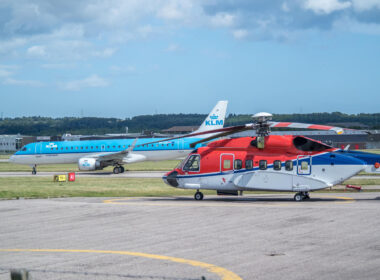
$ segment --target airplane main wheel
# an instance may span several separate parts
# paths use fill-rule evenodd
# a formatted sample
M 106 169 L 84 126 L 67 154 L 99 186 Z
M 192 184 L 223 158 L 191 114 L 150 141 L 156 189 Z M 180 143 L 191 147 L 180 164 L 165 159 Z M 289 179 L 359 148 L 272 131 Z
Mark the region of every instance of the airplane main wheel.
M 116 174 L 120 173 L 120 169 L 117 165 L 115 168 L 114 166 L 113 173 Z
M 194 199 L 197 200 L 203 200 L 203 193 L 198 191 L 197 191 L 194 196 Z
M 120 173 L 124 173 L 125 171 L 124 167 L 122 166 L 120 166 Z
M 303 195 L 301 193 L 297 193 L 296 195 L 295 193 L 294 200 L 297 201 L 302 201 L 303 199 Z

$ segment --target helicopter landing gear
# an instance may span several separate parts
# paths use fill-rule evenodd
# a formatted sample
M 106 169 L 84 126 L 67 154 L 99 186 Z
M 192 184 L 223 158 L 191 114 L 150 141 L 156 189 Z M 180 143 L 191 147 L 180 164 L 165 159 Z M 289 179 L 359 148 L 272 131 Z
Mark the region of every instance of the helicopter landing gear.
M 113 170 L 114 175 L 115 174 L 124 173 L 125 170 L 123 166 L 115 166 Z
M 32 175 L 36 175 L 37 174 L 36 165 L 34 165 L 32 171 Z
M 194 199 L 197 200 L 203 200 L 203 193 L 198 190 L 197 191 L 194 196 Z
M 297 201 L 307 200 L 310 199 L 309 193 L 307 192 L 299 192 L 294 195 L 294 200 Z

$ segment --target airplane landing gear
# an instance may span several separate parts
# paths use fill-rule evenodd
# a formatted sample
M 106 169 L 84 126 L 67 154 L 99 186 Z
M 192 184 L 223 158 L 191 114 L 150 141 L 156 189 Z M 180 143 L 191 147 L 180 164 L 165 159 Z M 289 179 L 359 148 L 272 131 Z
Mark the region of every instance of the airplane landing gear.
M 194 197 L 195 200 L 203 200 L 203 193 L 198 190 L 195 194 Z
M 307 192 L 299 192 L 294 195 L 294 200 L 296 201 L 300 201 L 310 199 L 309 193 Z
M 36 175 L 37 174 L 36 165 L 34 165 L 32 171 L 32 175 Z
M 124 173 L 125 170 L 123 166 L 115 166 L 113 170 L 114 175 L 115 174 Z

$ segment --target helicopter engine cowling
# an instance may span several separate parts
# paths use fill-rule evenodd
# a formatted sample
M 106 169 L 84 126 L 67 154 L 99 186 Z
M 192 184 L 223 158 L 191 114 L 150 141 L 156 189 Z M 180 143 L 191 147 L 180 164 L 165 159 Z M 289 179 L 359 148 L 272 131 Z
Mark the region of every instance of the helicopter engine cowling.
M 80 158 L 78 162 L 78 166 L 79 170 L 84 171 L 89 171 L 100 170 L 104 167 L 101 166 L 101 163 L 94 158 Z

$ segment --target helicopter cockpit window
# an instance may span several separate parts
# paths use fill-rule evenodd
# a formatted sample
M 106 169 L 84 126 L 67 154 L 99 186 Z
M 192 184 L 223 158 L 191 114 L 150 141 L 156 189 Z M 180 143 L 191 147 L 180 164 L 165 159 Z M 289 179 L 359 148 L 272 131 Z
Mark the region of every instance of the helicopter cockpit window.
M 294 146 L 299 150 L 304 151 L 322 151 L 328 149 L 332 148 L 331 147 L 327 145 L 314 141 L 313 140 L 297 136 L 299 137 L 295 137 L 293 141 Z
M 186 171 L 192 171 L 194 172 L 199 171 L 200 167 L 200 156 L 198 155 L 191 155 L 188 159 L 184 165 L 183 170 Z
M 241 169 L 242 167 L 242 160 L 238 159 L 236 159 L 234 163 L 234 169 L 237 170 Z
M 248 169 L 252 169 L 253 167 L 253 160 L 246 160 L 245 163 L 245 168 Z
M 277 170 L 281 170 L 281 161 L 279 160 L 275 160 L 273 164 L 273 169 L 279 171 Z
M 285 169 L 288 171 L 292 171 L 293 169 L 293 161 L 289 160 L 285 162 Z
M 265 160 L 260 160 L 259 163 L 259 169 L 262 170 L 266 170 L 267 168 L 267 161 Z

